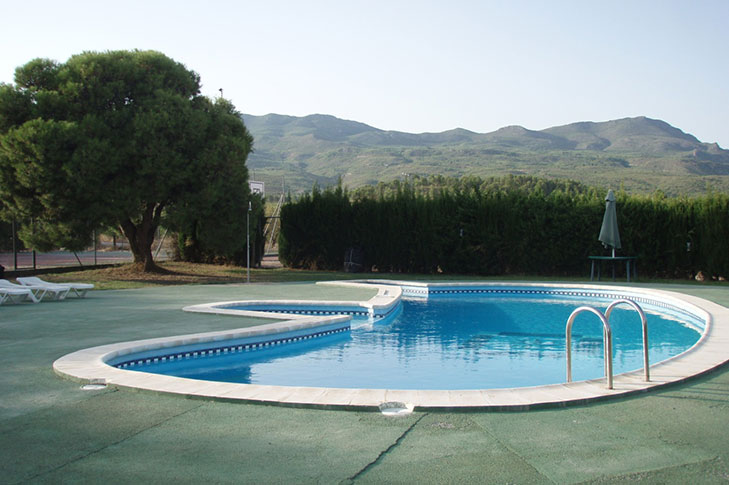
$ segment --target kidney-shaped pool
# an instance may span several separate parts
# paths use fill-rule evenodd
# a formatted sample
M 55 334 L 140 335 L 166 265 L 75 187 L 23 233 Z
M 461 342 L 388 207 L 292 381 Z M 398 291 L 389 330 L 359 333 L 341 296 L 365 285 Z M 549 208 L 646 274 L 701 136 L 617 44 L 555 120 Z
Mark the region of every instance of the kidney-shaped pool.
M 404 389 L 475 389 L 524 387 L 565 382 L 565 323 L 576 306 L 589 305 L 604 310 L 609 302 L 604 298 L 589 299 L 556 295 L 527 296 L 519 294 L 493 296 L 476 293 L 463 293 L 426 299 L 403 300 L 398 309 L 385 318 L 354 316 L 349 331 L 337 332 L 280 345 L 234 348 L 228 343 L 219 344 L 228 351 L 202 353 L 182 352 L 171 348 L 157 358 L 125 356 L 109 363 L 132 370 L 205 380 L 283 386 Z M 705 322 L 694 316 L 646 304 L 650 362 L 659 362 L 684 352 L 699 341 Z M 601 321 L 589 312 L 576 317 L 572 333 L 573 380 L 599 379 L 604 373 L 603 332 Z M 609 321 L 613 333 L 614 373 L 622 373 L 643 368 L 642 326 L 639 314 L 628 306 L 616 308 Z M 253 311 L 257 307 L 236 307 Z
M 717 322 L 727 317 L 727 308 L 684 295 L 630 288 L 566 285 L 494 284 L 423 284 L 403 282 L 377 282 L 378 296 L 366 302 L 237 301 L 187 307 L 188 311 L 271 317 L 281 321 L 252 328 L 109 345 L 77 352 L 54 363 L 57 372 L 91 382 L 235 400 L 290 403 L 298 405 L 359 406 L 371 407 L 395 397 L 422 407 L 531 407 L 542 403 L 583 402 L 595 398 L 641 391 L 653 386 L 677 381 L 725 362 L 725 356 L 699 352 Z M 601 314 L 616 299 L 627 299 L 641 307 L 647 317 L 648 354 L 652 369 L 651 383 L 642 379 L 644 352 L 641 314 L 629 305 L 617 306 L 607 319 L 612 337 L 613 374 L 619 375 L 612 390 L 600 382 L 606 374 L 605 329 L 601 319 L 589 311 L 575 316 L 571 333 L 572 380 L 581 382 L 566 383 L 566 323 L 575 308 L 588 305 Z M 714 342 L 723 342 L 726 325 L 722 321 L 721 332 L 713 334 Z M 78 362 L 86 355 L 89 364 L 80 372 Z

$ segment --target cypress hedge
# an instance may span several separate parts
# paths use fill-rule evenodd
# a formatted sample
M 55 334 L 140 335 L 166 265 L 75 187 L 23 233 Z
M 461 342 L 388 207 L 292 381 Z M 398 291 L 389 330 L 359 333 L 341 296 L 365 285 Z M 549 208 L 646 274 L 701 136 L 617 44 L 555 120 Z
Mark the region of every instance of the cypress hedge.
M 481 275 L 585 275 L 589 268 L 588 256 L 611 254 L 597 239 L 605 207 L 605 191 L 594 189 L 564 191 L 559 189 L 547 193 L 540 187 L 481 190 L 478 184 L 435 191 L 417 191 L 407 184 L 398 184 L 393 191 L 353 199 L 340 187 L 313 191 L 294 201 L 289 200 L 282 209 L 279 255 L 284 264 L 292 268 L 342 270 L 346 249 L 356 246 L 364 251 L 364 268 L 384 272 L 474 274 Z M 629 195 L 621 191 L 617 196 L 618 221 L 623 247 L 617 255 L 637 256 L 639 272 L 645 276 L 678 278 L 691 277 L 699 271 L 715 276 L 729 276 L 729 195 L 712 193 L 696 198 L 667 198 L 660 195 L 649 196 Z

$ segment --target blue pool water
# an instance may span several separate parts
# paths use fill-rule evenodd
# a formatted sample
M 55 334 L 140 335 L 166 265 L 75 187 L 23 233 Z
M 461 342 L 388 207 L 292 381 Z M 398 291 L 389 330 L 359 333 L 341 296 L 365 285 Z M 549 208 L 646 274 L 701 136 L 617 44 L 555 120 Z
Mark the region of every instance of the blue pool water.
M 363 318 L 355 318 L 349 331 L 270 348 L 134 366 L 134 370 L 207 380 L 271 385 L 352 388 L 423 389 L 478 389 L 532 386 L 565 382 L 565 324 L 571 312 L 581 304 L 590 304 L 604 310 L 607 304 L 569 299 L 483 296 L 471 295 L 403 301 L 400 309 L 385 319 L 373 321 Z M 580 314 L 573 325 L 573 380 L 583 380 L 603 377 L 603 348 L 601 323 L 593 314 Z M 648 312 L 648 321 L 651 365 L 685 351 L 698 341 L 700 334 L 693 323 Z M 617 307 L 610 320 L 613 336 L 615 374 L 643 368 L 641 321 L 633 309 Z

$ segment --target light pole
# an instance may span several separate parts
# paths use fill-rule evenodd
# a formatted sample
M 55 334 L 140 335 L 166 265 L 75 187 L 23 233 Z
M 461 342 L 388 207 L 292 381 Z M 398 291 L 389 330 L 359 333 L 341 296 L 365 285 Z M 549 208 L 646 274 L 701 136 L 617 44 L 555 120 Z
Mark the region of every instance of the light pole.
M 12 224 L 12 246 L 14 262 L 14 271 L 17 271 L 18 267 L 18 258 L 16 240 L 17 238 L 16 223 L 15 219 L 13 219 Z
M 249 222 L 251 210 L 251 203 L 249 200 L 247 215 L 247 272 L 247 283 L 250 283 L 250 222 Z

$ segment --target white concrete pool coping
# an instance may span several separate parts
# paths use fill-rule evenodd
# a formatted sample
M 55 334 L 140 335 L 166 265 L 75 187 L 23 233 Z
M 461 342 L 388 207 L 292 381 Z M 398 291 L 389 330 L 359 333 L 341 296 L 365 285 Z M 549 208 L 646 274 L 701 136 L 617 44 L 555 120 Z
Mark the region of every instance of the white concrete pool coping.
M 613 389 L 607 389 L 605 378 L 576 382 L 521 388 L 470 390 L 423 390 L 355 389 L 279 386 L 204 381 L 116 368 L 106 363 L 121 356 L 150 350 L 289 332 L 345 322 L 350 316 L 311 316 L 241 310 L 226 308 L 231 302 L 221 302 L 184 308 L 189 311 L 259 317 L 278 321 L 248 328 L 117 343 L 80 350 L 62 357 L 53 363 L 54 371 L 61 376 L 86 384 L 103 384 L 113 387 L 213 400 L 341 409 L 379 410 L 383 403 L 401 403 L 417 410 L 522 410 L 578 404 L 635 394 L 677 383 L 713 370 L 729 361 L 729 309 L 704 299 L 676 292 L 632 287 L 578 284 L 453 282 L 435 283 L 372 280 L 356 282 L 328 282 L 319 284 L 356 285 L 378 288 L 378 295 L 364 302 L 271 300 L 236 302 L 241 303 L 291 304 L 309 307 L 314 305 L 359 307 L 371 312 L 387 310 L 397 304 L 402 295 L 400 285 L 414 288 L 461 287 L 526 287 L 619 292 L 667 302 L 705 318 L 707 327 L 698 342 L 683 354 L 650 366 L 650 382 L 644 382 L 643 369 L 614 376 Z

